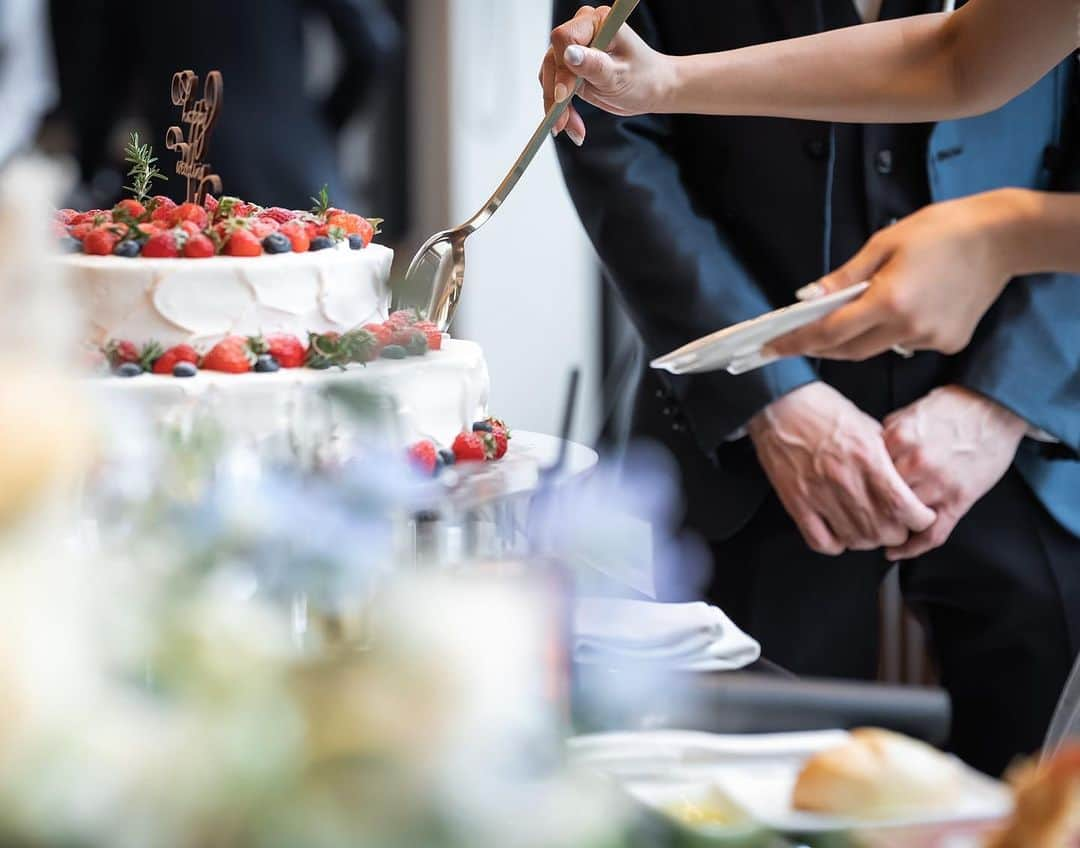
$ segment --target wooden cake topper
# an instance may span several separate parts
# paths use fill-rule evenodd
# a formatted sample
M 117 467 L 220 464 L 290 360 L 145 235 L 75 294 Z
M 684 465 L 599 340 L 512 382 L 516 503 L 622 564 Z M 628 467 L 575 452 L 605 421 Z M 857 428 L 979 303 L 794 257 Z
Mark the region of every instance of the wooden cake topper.
M 191 69 L 174 74 L 172 82 L 172 103 L 181 107 L 181 121 L 190 128 L 187 137 L 182 127 L 174 126 L 167 131 L 166 143 L 167 149 L 179 152 L 180 160 L 176 166 L 176 172 L 187 179 L 186 201 L 202 204 L 207 192 L 221 194 L 222 184 L 219 176 L 210 172 L 210 165 L 204 160 L 210 136 L 218 116 L 223 94 L 223 77 L 219 71 L 212 71 L 207 75 L 203 97 L 196 102 L 199 78 Z

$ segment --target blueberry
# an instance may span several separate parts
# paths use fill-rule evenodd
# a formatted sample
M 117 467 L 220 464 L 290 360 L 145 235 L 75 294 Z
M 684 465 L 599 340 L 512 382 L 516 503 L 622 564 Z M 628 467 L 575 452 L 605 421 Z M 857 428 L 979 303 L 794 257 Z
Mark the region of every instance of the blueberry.
M 398 345 L 389 345 L 384 348 L 381 354 L 382 358 L 396 360 L 405 359 L 409 354 L 405 347 Z
M 444 469 L 446 467 L 446 463 L 441 454 L 441 453 L 436 455 L 436 459 L 435 466 L 433 470 L 433 476 L 437 477 Z
M 118 242 L 113 251 L 114 255 L 125 258 L 136 258 L 141 252 L 141 245 L 138 241 L 132 240 L 126 240 Z
M 71 236 L 64 236 L 59 241 L 59 248 L 62 253 L 71 254 L 83 252 L 83 244 L 77 239 Z
M 280 365 L 271 355 L 263 354 L 258 357 L 254 366 L 254 371 L 258 373 L 273 373 L 280 370 Z
M 363 238 L 356 234 L 350 234 L 348 237 L 348 244 L 352 250 L 359 250 L 364 249 L 365 245 Z
M 333 248 L 335 245 L 334 241 L 330 238 L 325 236 L 318 236 L 310 241 L 310 251 L 320 251 Z
M 406 345 L 406 349 L 409 355 L 414 356 L 423 356 L 428 350 L 428 344 L 425 334 L 416 331 L 411 337 Z
M 443 448 L 445 449 L 439 449 L 438 456 L 446 467 L 453 466 L 456 462 L 456 457 L 452 450 Z
M 191 378 L 196 376 L 198 372 L 197 366 L 193 363 L 184 361 L 176 364 L 173 369 L 172 373 L 174 377 L 181 378 Z
M 292 244 L 288 237 L 283 234 L 278 232 L 274 232 L 264 238 L 262 242 L 262 247 L 267 254 L 280 254 L 287 253 L 292 251 Z
M 473 424 L 472 429 L 473 432 L 481 432 L 490 433 L 494 432 L 493 426 L 489 423 L 485 421 L 481 421 Z
M 116 375 L 120 377 L 127 378 L 136 377 L 144 373 L 142 368 L 138 363 L 128 362 L 119 366 L 116 370 Z

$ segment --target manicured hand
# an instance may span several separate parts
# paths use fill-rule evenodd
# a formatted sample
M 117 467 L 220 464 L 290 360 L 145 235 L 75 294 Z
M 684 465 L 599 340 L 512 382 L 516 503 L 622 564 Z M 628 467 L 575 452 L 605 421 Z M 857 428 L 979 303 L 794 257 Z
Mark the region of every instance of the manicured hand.
M 914 535 L 905 544 L 892 547 L 887 551 L 888 559 L 896 561 L 911 559 L 945 544 L 960 519 L 1007 473 L 1027 429 L 1026 421 L 985 397 L 958 386 L 948 386 L 934 390 L 922 399 L 890 416 L 885 422 L 885 444 L 897 470 L 921 501 L 933 508 L 938 517 L 930 527 Z
M 883 442 L 881 425 L 825 383 L 813 383 L 774 402 L 750 422 L 749 431 L 761 463 L 779 497 L 811 549 L 827 555 L 838 555 L 847 550 L 871 550 L 904 545 L 911 533 L 920 533 L 935 523 L 936 514 L 920 500 L 896 470 Z
M 671 87 L 673 72 L 669 58 L 653 50 L 628 26 L 623 26 L 606 52 L 589 48 L 610 11 L 608 6 L 595 7 L 583 6 L 573 19 L 554 30 L 539 76 L 543 91 L 545 112 L 556 102 L 571 96 L 579 76 L 587 81 L 578 95 L 586 101 L 613 114 L 626 116 L 651 113 L 662 98 L 661 93 Z M 585 141 L 586 127 L 579 113 L 571 106 L 555 128 L 555 136 L 565 130 L 572 141 L 580 146 Z
M 799 355 L 842 360 L 864 360 L 899 346 L 911 351 L 925 349 L 954 354 L 967 346 L 980 320 L 1001 293 L 1011 276 L 1012 226 L 1026 201 L 1027 194 L 1016 190 L 1002 190 L 932 205 L 877 233 L 851 261 L 818 283 L 822 295 L 870 280 L 871 288 L 860 298 L 823 319 L 775 341 L 769 349 L 782 357 Z

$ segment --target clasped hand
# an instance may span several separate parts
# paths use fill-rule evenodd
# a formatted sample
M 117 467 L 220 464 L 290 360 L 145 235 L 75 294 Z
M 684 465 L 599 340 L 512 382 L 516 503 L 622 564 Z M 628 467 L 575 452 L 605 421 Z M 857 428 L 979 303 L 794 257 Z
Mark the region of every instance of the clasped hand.
M 955 386 L 946 387 L 891 415 L 882 426 L 830 386 L 815 382 L 774 402 L 751 421 L 749 431 L 760 461 L 785 509 L 796 523 L 809 548 L 833 557 L 847 550 L 885 549 L 890 560 L 909 559 L 943 545 L 962 516 L 1007 472 L 1026 427 L 1022 420 L 985 398 Z

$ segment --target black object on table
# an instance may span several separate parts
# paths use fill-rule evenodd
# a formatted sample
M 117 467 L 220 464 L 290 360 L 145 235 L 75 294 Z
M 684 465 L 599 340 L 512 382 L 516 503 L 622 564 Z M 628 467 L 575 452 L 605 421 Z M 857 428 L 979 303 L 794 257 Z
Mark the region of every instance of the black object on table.
M 640 674 L 623 669 L 575 664 L 572 703 L 575 728 L 580 732 L 668 728 L 723 733 L 789 732 L 870 726 L 887 728 L 941 747 L 948 738 L 952 711 L 947 693 L 937 688 L 887 685 L 863 682 L 798 678 L 765 659 L 741 672 L 650 674 L 646 680 Z

